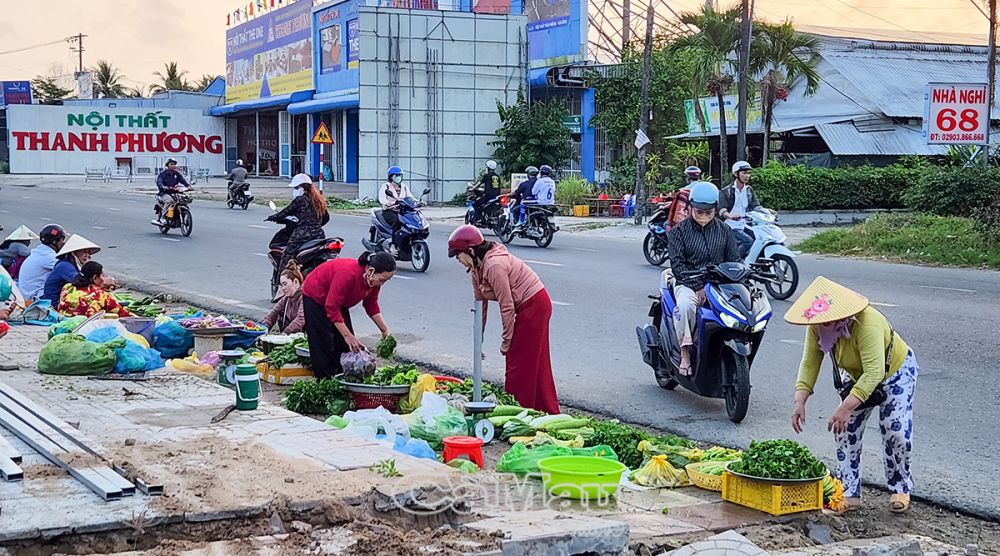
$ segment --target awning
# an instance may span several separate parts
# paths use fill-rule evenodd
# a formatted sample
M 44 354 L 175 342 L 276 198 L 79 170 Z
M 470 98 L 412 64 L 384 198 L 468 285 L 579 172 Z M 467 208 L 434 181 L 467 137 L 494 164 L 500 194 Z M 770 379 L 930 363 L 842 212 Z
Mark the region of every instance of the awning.
M 295 103 L 289 105 L 287 110 L 289 114 L 296 115 L 306 114 L 337 110 L 342 110 L 359 106 L 359 94 L 350 94 L 342 95 L 318 96 L 313 99 Z
M 283 107 L 290 104 L 308 100 L 313 96 L 314 90 L 310 90 L 294 92 L 289 94 L 273 96 L 261 99 L 257 99 L 225 105 L 211 107 L 209 110 L 210 115 L 217 116 L 223 116 L 243 111 L 258 110 Z

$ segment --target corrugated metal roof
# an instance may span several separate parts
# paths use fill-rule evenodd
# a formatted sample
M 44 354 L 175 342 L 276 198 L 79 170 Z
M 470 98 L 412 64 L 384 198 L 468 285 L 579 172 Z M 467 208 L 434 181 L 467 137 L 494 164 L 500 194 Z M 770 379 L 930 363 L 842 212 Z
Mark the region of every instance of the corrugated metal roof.
M 947 152 L 947 147 L 940 145 L 927 145 L 921 129 L 903 126 L 897 126 L 889 131 L 860 132 L 852 121 L 847 122 L 815 125 L 816 129 L 833 154 L 839 156 L 881 156 L 904 155 L 939 155 Z

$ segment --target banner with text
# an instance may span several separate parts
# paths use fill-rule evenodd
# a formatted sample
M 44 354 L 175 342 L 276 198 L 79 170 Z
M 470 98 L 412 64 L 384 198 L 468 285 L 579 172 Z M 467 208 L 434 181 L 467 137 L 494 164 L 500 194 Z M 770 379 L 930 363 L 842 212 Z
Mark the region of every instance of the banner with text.
M 311 16 L 312 1 L 300 0 L 226 31 L 226 102 L 231 103 L 292 93 L 312 88 L 312 39 Z
M 116 165 L 116 159 L 137 156 L 162 158 L 171 155 L 184 155 L 190 168 L 208 168 L 212 174 L 224 174 L 224 120 L 204 115 L 199 109 L 166 109 L 151 111 L 123 108 L 106 108 L 90 110 L 72 106 L 15 105 L 6 107 L 11 173 L 74 174 L 83 173 L 85 168 L 102 168 Z
M 700 115 L 693 101 L 689 99 L 684 101 L 685 114 L 688 127 L 688 133 L 692 134 L 709 133 L 718 133 L 720 128 L 720 118 L 719 103 L 717 97 L 704 97 L 697 99 L 700 106 Z M 738 124 L 738 97 L 734 95 L 727 95 L 722 98 L 725 106 L 726 126 L 728 133 L 736 133 Z M 759 97 L 749 103 L 747 114 L 747 130 L 753 132 L 760 132 L 763 128 L 761 103 Z
M 987 85 L 978 83 L 929 83 L 925 95 L 925 115 L 923 129 L 927 144 L 978 145 L 986 145 L 988 138 L 988 121 L 989 115 Z

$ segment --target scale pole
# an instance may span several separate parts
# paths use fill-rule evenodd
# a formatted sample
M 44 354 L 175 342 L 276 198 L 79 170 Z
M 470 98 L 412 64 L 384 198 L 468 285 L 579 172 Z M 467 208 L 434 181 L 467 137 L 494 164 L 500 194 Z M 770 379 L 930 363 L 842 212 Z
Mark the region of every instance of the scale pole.
M 474 300 L 474 339 L 473 372 L 473 402 L 478 402 L 482 401 L 482 344 L 483 340 L 482 307 L 483 302 L 478 300 Z

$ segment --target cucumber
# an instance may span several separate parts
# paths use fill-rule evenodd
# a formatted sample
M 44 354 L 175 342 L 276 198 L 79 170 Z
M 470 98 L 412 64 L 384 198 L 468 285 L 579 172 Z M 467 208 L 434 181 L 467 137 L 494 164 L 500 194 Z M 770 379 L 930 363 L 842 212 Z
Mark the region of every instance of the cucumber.
M 544 430 L 549 431 L 557 431 L 569 429 L 576 429 L 585 427 L 591 424 L 591 420 L 584 418 L 574 418 L 570 418 L 565 420 L 560 420 L 556 422 L 549 424 L 544 427 Z
M 524 408 L 512 405 L 498 405 L 493 411 L 489 413 L 487 417 L 515 416 L 526 410 Z

